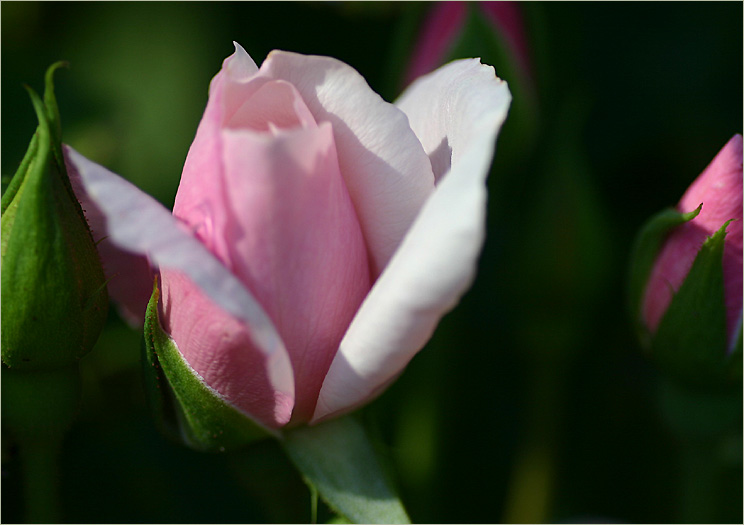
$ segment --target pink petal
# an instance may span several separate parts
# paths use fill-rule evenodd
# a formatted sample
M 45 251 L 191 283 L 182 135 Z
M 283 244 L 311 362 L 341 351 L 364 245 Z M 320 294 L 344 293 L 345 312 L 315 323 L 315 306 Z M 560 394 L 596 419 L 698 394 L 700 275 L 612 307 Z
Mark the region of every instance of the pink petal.
M 697 217 L 675 229 L 666 240 L 650 274 L 643 306 L 643 316 L 649 331 L 655 332 L 675 293 L 682 284 L 690 269 L 699 250 L 706 238 L 712 235 L 728 220 L 734 219 L 727 227 L 723 258 L 723 270 L 727 316 L 726 324 L 730 342 L 734 338 L 742 317 L 742 139 L 742 135 L 735 135 L 724 147 L 684 194 L 677 207 L 680 212 L 691 212 L 703 203 L 702 211 Z
M 256 88 L 250 85 L 250 81 L 258 71 L 258 67 L 248 54 L 237 42 L 233 42 L 235 49 L 235 53 L 223 61 L 223 67 L 211 82 L 209 94 L 210 95 L 209 104 L 217 96 L 218 100 L 222 100 L 223 94 L 215 92 L 224 90 L 224 102 L 220 102 L 221 106 L 219 112 L 221 116 L 224 108 L 225 119 L 230 117 L 248 96 L 246 91 L 252 93 Z
M 120 249 L 148 256 L 149 260 L 163 270 L 174 270 L 182 273 L 223 311 L 223 318 L 230 314 L 240 322 L 251 327 L 250 336 L 254 348 L 262 353 L 265 372 L 273 396 L 287 405 L 286 399 L 294 399 L 294 388 L 291 365 L 286 349 L 273 324 L 259 304 L 237 278 L 233 275 L 160 204 L 127 181 L 85 158 L 70 147 L 65 145 L 65 156 L 74 165 L 88 194 L 105 218 L 105 227 L 112 243 Z
M 384 101 L 370 89 L 365 80 L 351 67 L 333 58 L 303 55 L 273 50 L 259 69 L 259 77 L 286 80 L 296 87 L 317 122 L 329 121 L 332 125 L 341 172 L 357 212 L 371 258 L 373 277 L 379 275 L 400 243 L 424 203 L 433 190 L 433 179 L 429 162 L 405 117 L 398 109 Z
M 242 47 L 235 43 L 236 52 L 225 60 L 223 67 L 210 84 L 210 96 L 202 119 L 186 159 L 174 205 L 174 214 L 183 220 L 191 230 L 228 268 L 232 268 L 228 238 L 216 233 L 226 230 L 227 215 L 222 212 L 223 198 L 228 191 L 222 167 L 223 146 L 222 137 L 222 128 L 249 129 L 260 131 L 269 131 L 271 126 L 280 128 L 305 127 L 315 127 L 315 121 L 296 89 L 287 82 L 258 77 L 254 74 L 258 69 Z
M 229 130 L 223 132 L 225 173 L 228 191 L 223 205 L 229 217 L 225 230 L 218 234 L 230 240 L 229 255 L 234 272 L 261 303 L 277 327 L 288 349 L 295 374 L 296 404 L 293 421 L 307 421 L 312 415 L 320 388 L 343 335 L 370 286 L 367 254 L 359 224 L 338 167 L 331 126 L 325 122 L 317 129 L 296 129 L 273 137 Z
M 693 221 L 712 234 L 716 231 L 728 220 L 735 219 L 727 228 L 726 241 L 732 248 L 742 248 L 742 136 L 737 134 L 729 140 L 714 159 L 686 191 L 678 205 L 679 210 L 685 212 L 694 210 L 703 202 L 703 208 L 700 213 Z
M 72 188 L 83 210 L 100 256 L 106 278 L 109 295 L 115 302 L 121 315 L 131 326 L 140 328 L 143 326 L 145 311 L 153 289 L 154 272 L 151 268 L 146 256 L 119 249 L 107 236 L 105 216 L 88 194 L 85 188 L 75 165 L 65 155 L 65 161 Z
M 235 53 L 223 61 L 223 68 L 234 82 L 240 82 L 250 79 L 258 71 L 258 67 L 249 55 L 241 45 L 234 41 Z
M 209 101 L 184 167 L 173 213 L 250 289 L 274 322 L 290 354 L 295 375 L 296 405 L 293 417 L 295 421 L 307 420 L 311 416 L 320 386 L 342 336 L 369 286 L 368 256 L 356 214 L 339 171 L 333 135 L 329 123 L 319 126 L 295 87 L 287 81 L 252 75 L 236 76 L 231 73 L 232 62 L 243 58 L 239 47 L 211 84 Z M 239 407 L 250 395 L 239 394 L 241 371 L 228 376 L 229 385 L 212 368 L 193 367 L 211 383 L 220 383 L 221 392 Z M 196 361 L 200 349 L 210 345 L 188 343 L 191 332 L 188 322 L 174 323 L 172 335 L 189 361 Z M 213 345 L 216 352 L 233 352 L 232 346 Z M 214 355 L 209 358 L 219 364 L 228 358 Z
M 511 97 L 505 84 L 495 89 L 493 67 L 481 65 L 479 59 L 465 59 L 453 62 L 417 80 L 397 99 L 396 104 L 408 117 L 411 127 L 418 137 L 431 161 L 433 172 L 438 183 L 460 156 L 469 151 L 471 144 L 480 140 L 480 128 L 477 124 L 480 120 L 484 126 L 494 118 L 493 113 L 498 107 L 500 118 L 505 118 Z M 488 140 L 496 140 L 489 136 Z
M 476 59 L 453 63 L 416 82 L 402 97 L 400 107 L 407 112 L 427 151 L 435 151 L 443 142 L 452 148 L 452 165 L 449 171 L 440 175 L 440 181 L 435 192 L 427 202 L 401 245 L 361 306 L 342 342 L 324 383 L 313 419 L 315 422 L 351 409 L 374 396 L 396 377 L 429 339 L 441 317 L 453 307 L 472 282 L 483 240 L 487 193 L 485 183 L 493 155 L 495 138 L 505 118 L 511 97 L 505 83 L 494 76 L 493 68 L 480 65 Z
M 290 129 L 296 127 L 317 127 L 315 120 L 296 89 L 290 83 L 280 80 L 263 82 L 225 122 L 225 127 L 236 129 L 252 129 L 256 131 L 268 132 L 273 127 L 283 129 Z
M 290 421 L 294 400 L 286 391 L 275 389 L 266 364 L 266 356 L 254 342 L 254 336 L 249 325 L 230 315 L 204 294 L 202 290 L 180 271 L 174 271 L 163 268 L 161 272 L 162 294 L 162 320 L 164 330 L 170 335 L 186 362 L 198 377 L 226 402 L 242 411 L 264 426 L 274 429 L 282 427 Z

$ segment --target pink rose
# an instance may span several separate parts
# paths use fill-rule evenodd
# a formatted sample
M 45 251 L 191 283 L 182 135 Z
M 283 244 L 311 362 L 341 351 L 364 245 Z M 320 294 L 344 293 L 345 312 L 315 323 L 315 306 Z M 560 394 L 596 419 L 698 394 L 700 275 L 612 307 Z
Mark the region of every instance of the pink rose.
M 729 343 L 733 344 L 742 322 L 742 135 L 735 135 L 724 147 L 684 194 L 677 207 L 678 211 L 684 213 L 694 211 L 702 202 L 702 208 L 697 217 L 675 228 L 665 241 L 651 271 L 646 289 L 642 312 L 645 323 L 651 334 L 655 332 L 675 293 L 684 281 L 703 242 L 721 228 L 727 221 L 731 220 L 726 229 L 723 257 L 724 292 L 726 311 L 726 325 Z
M 147 195 L 68 147 L 65 154 L 85 189 L 80 194 L 102 213 L 97 228 L 115 248 L 146 255 L 161 272 L 161 321 L 185 360 L 201 380 L 227 402 L 268 428 L 319 421 L 348 411 L 370 400 L 392 382 L 429 338 L 441 317 L 455 305 L 472 281 L 483 240 L 487 191 L 484 184 L 493 156 L 495 138 L 505 118 L 511 98 L 506 84 L 476 59 L 456 61 L 412 84 L 394 105 L 383 101 L 354 69 L 332 58 L 273 51 L 259 68 L 239 45 L 212 81 L 207 107 L 186 160 L 172 215 Z M 145 312 L 141 298 L 127 310 Z

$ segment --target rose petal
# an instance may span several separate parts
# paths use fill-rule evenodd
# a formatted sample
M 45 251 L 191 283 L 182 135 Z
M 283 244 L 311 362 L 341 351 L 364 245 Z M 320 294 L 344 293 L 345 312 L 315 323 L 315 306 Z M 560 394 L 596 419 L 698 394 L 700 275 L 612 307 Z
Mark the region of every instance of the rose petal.
M 258 77 L 286 80 L 296 87 L 318 123 L 325 121 L 332 123 L 340 168 L 358 215 L 372 260 L 373 277 L 379 275 L 409 229 L 421 207 L 433 190 L 434 183 L 429 162 L 403 113 L 373 92 L 361 75 L 348 65 L 330 57 L 306 56 L 280 51 L 272 51 L 261 66 Z
M 258 71 L 258 67 L 249 55 L 241 45 L 234 41 L 233 43 L 235 50 L 234 54 L 224 60 L 224 68 L 232 80 L 237 81 L 241 81 L 246 80 L 253 76 Z
M 154 275 L 146 256 L 119 249 L 107 236 L 105 216 L 87 193 L 75 166 L 65 157 L 66 166 L 71 185 L 85 215 L 99 254 L 106 278 L 109 295 L 114 301 L 122 317 L 133 327 L 142 328 L 147 304 L 152 293 L 152 286 Z
M 290 129 L 296 127 L 317 127 L 315 120 L 296 89 L 290 83 L 280 80 L 264 82 L 229 118 L 225 127 L 236 129 L 252 129 L 256 131 L 268 132 L 272 124 L 275 128 Z
M 258 68 L 255 63 L 245 50 L 236 42 L 233 42 L 235 49 L 234 54 L 226 58 L 223 62 L 222 70 L 214 77 L 209 87 L 210 103 L 215 95 L 215 89 L 225 89 L 225 94 L 224 99 L 226 102 L 224 108 L 226 116 L 232 115 L 247 97 L 243 93 L 249 81 L 258 72 Z M 255 89 L 252 86 L 248 88 L 251 92 Z M 222 107 L 218 113 L 222 114 Z
M 84 157 L 69 146 L 65 146 L 65 155 L 76 168 L 88 194 L 105 216 L 106 228 L 112 243 L 124 250 L 147 255 L 152 263 L 158 266 L 182 272 L 221 308 L 251 327 L 251 335 L 256 347 L 264 353 L 268 378 L 273 388 L 285 397 L 294 398 L 292 369 L 287 352 L 273 324 L 261 307 L 235 276 L 234 276 L 160 204 L 130 183 Z
M 682 213 L 694 210 L 703 202 L 703 207 L 699 215 L 692 220 L 713 235 L 727 220 L 736 219 L 727 228 L 726 243 L 730 243 L 734 247 L 742 248 L 742 234 L 743 228 L 742 219 L 742 158 L 743 152 L 742 135 L 737 134 L 731 138 L 696 180 L 692 183 L 679 202 L 678 208 Z
M 469 148 L 470 144 L 479 140 L 480 126 L 487 126 L 493 121 L 495 108 L 504 114 L 499 118 L 505 118 L 511 97 L 505 85 L 495 90 L 493 67 L 481 65 L 478 58 L 455 61 L 417 80 L 406 89 L 396 102 L 396 106 L 405 112 L 413 129 L 431 160 L 432 167 L 437 183 Z
M 230 240 L 228 257 L 232 262 L 232 271 L 247 286 L 274 322 L 290 355 L 294 371 L 297 404 L 293 416 L 294 421 L 307 421 L 311 417 L 321 385 L 342 337 L 370 286 L 367 253 L 359 224 L 338 167 L 331 126 L 324 122 L 319 128 L 278 131 L 276 136 L 233 130 L 223 130 L 223 164 L 227 191 L 222 202 L 222 213 L 226 214 L 225 229 L 215 234 Z
M 226 312 L 204 294 L 202 290 L 181 272 L 161 268 L 162 296 L 162 321 L 164 330 L 169 334 L 183 357 L 195 374 L 227 403 L 249 415 L 256 421 L 269 428 L 281 428 L 291 419 L 294 402 L 293 398 L 282 391 L 274 388 L 265 365 L 266 357 L 253 341 L 251 327 Z
M 288 83 L 255 76 L 255 65 L 243 48 L 236 44 L 236 52 L 226 59 L 222 69 L 211 82 L 209 100 L 195 137 L 187 155 L 172 213 L 187 224 L 196 237 L 232 271 L 233 265 L 230 255 L 231 248 L 227 237 L 216 232 L 225 232 L 227 216 L 222 210 L 222 204 L 230 190 L 225 179 L 222 163 L 223 148 L 222 131 L 224 127 L 233 128 L 246 127 L 260 131 L 270 131 L 270 127 L 291 128 L 295 126 L 316 127 L 314 119 L 295 88 Z
M 356 214 L 341 176 L 330 124 L 318 126 L 297 90 L 285 80 L 256 76 L 233 76 L 231 62 L 242 59 L 242 48 L 238 48 L 212 82 L 209 102 L 186 161 L 173 212 L 254 295 L 275 324 L 289 352 L 295 374 L 295 390 L 298 403 L 292 416 L 297 422 L 310 419 L 321 383 L 350 320 L 369 288 L 368 256 Z M 209 368 L 191 365 L 210 382 L 220 382 L 227 398 L 238 405 L 239 374 L 231 374 L 227 383 Z M 182 344 L 193 333 L 187 323 L 175 322 L 171 335 Z M 196 359 L 187 343 L 179 346 L 188 360 Z M 230 345 L 214 347 L 220 352 L 233 352 Z M 222 362 L 224 356 L 213 356 L 212 361 Z M 251 395 L 240 397 L 252 401 Z
M 483 242 L 487 192 L 485 182 L 493 155 L 496 136 L 506 116 L 511 97 L 505 83 L 494 76 L 493 68 L 481 65 L 476 59 L 454 62 L 415 82 L 401 98 L 400 106 L 406 111 L 426 150 L 432 154 L 444 143 L 452 150 L 452 167 L 448 174 L 441 173 L 438 187 L 426 204 L 388 266 L 376 282 L 347 331 L 323 385 L 313 421 L 317 421 L 350 409 L 372 397 L 397 375 L 428 340 L 441 317 L 456 304 L 473 279 L 479 253 Z

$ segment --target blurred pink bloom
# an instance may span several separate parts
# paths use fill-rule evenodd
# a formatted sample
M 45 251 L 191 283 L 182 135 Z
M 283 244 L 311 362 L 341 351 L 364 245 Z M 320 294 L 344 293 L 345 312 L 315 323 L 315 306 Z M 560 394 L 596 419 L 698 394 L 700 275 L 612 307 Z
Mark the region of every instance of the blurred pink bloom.
M 698 216 L 675 229 L 666 240 L 650 274 L 643 305 L 643 317 L 650 332 L 655 332 L 673 296 L 684 281 L 703 242 L 717 231 L 727 221 L 733 219 L 726 230 L 723 258 L 724 291 L 727 316 L 726 323 L 729 341 L 733 342 L 742 320 L 742 135 L 734 135 L 685 193 L 677 206 L 678 211 L 685 213 L 695 210 L 702 202 L 702 209 Z
M 420 30 L 405 77 L 407 84 L 422 75 L 432 71 L 444 63 L 456 44 L 464 29 L 469 5 L 476 9 L 478 14 L 488 20 L 493 27 L 494 34 L 502 40 L 516 63 L 521 75 L 529 78 L 532 68 L 530 62 L 529 51 L 521 6 L 518 2 L 507 1 L 477 2 L 471 3 L 455 1 L 433 2 Z
M 511 100 L 507 85 L 476 59 L 457 61 L 412 84 L 394 105 L 383 101 L 354 69 L 332 58 L 273 51 L 259 68 L 239 45 L 212 81 L 208 103 L 186 161 L 172 214 L 127 182 L 68 148 L 66 153 L 100 217 L 95 220 L 115 248 L 146 255 L 160 270 L 162 287 L 161 320 L 185 360 L 201 380 L 226 401 L 268 428 L 319 421 L 348 411 L 370 400 L 392 382 L 429 338 L 441 317 L 455 305 L 472 281 L 484 234 L 486 182 L 495 141 Z M 145 311 L 141 302 L 129 306 L 130 311 Z

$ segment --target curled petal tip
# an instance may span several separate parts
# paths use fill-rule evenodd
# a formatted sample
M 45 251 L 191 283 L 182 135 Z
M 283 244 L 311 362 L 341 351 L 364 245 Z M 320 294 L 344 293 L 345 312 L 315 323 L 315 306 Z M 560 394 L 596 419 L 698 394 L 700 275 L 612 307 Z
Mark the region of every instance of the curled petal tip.
M 235 51 L 225 62 L 225 68 L 228 72 L 231 79 L 235 81 L 243 81 L 254 75 L 258 71 L 258 67 L 244 48 L 238 43 L 238 42 L 234 41 Z

